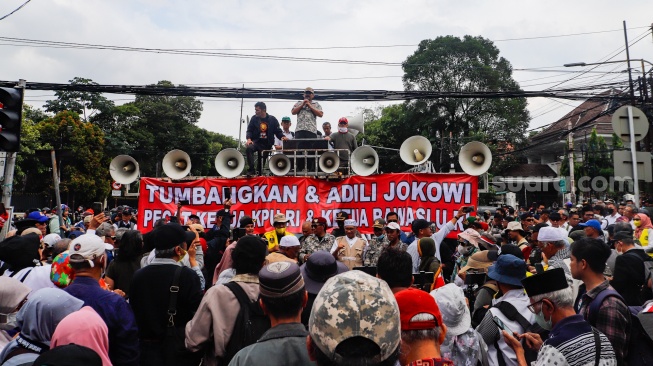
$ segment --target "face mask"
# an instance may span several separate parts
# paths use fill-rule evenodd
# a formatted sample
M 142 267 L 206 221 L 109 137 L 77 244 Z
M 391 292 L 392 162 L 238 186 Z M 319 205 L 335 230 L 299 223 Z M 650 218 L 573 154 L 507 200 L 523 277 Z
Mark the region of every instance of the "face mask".
M 546 321 L 543 314 L 542 309 L 541 309 L 539 313 L 535 315 L 536 320 L 538 325 L 542 328 L 546 330 L 551 330 L 552 326 L 552 322 L 550 318 L 549 321 Z
M 616 251 L 618 255 L 622 255 L 623 253 L 624 252 L 617 249 L 618 248 L 618 244 L 615 243 L 615 251 Z
M 348 128 L 346 127 L 339 127 L 338 130 L 340 133 L 346 134 L 348 132 Z
M 468 256 L 469 254 L 473 249 L 473 247 L 470 247 L 468 248 L 462 245 L 459 245 L 457 249 L 458 253 L 459 253 L 463 256 Z
M 608 215 L 612 215 L 614 213 L 614 209 L 607 209 L 607 211 Z
M 379 240 L 380 241 L 384 240 L 385 236 L 383 233 L 382 235 L 380 235 L 376 237 L 378 241 Z
M 286 228 L 275 228 L 275 230 L 276 234 L 280 236 L 284 236 L 286 231 Z
M 636 227 L 640 227 L 641 225 L 641 220 L 634 220 L 633 223 Z

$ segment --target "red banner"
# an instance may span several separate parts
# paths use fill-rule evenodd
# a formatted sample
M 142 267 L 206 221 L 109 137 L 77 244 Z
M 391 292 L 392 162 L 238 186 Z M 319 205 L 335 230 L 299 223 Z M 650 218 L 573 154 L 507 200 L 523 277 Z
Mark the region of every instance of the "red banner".
M 315 217 L 325 217 L 329 225 L 335 227 L 336 214 L 340 211 L 348 212 L 350 219 L 356 220 L 360 233 L 371 233 L 374 219 L 385 218 L 386 213 L 393 211 L 398 213 L 399 223 L 405 231 L 410 231 L 410 223 L 414 220 L 420 218 L 435 222 L 438 228 L 450 221 L 462 205 L 477 205 L 478 178 L 463 174 L 417 174 L 401 173 L 351 177 L 337 182 L 305 177 L 261 177 L 245 179 L 203 179 L 181 183 L 170 183 L 157 178 L 142 178 L 140 188 L 138 226 L 143 232 L 150 231 L 157 220 L 175 215 L 178 201 L 188 200 L 190 204 L 182 206 L 181 213 L 184 223 L 191 214 L 197 214 L 205 227 L 212 227 L 217 211 L 223 208 L 222 203 L 225 190 L 230 189 L 233 204 L 232 213 L 236 215 L 233 221 L 234 228 L 242 215 L 248 215 L 255 219 L 258 234 L 273 229 L 272 222 L 274 214 L 281 213 L 287 215 L 289 232 L 301 232 L 302 223 Z M 462 223 L 458 222 L 457 228 L 462 231 Z

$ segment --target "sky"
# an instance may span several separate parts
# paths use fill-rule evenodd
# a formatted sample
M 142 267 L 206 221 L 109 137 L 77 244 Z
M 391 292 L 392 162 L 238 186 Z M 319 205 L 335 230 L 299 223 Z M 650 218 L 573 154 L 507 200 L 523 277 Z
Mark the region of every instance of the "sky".
M 591 68 L 564 68 L 564 63 L 614 61 L 625 60 L 623 22 L 627 22 L 630 43 L 649 33 L 630 47 L 630 59 L 643 59 L 653 62 L 653 38 L 650 33 L 653 10 L 652 1 L 623 0 L 617 6 L 614 1 L 518 1 L 336 0 L 321 2 L 240 0 L 205 1 L 147 0 L 32 0 L 15 13 L 0 21 L 0 37 L 145 48 L 165 48 L 262 55 L 374 61 L 400 63 L 413 53 L 420 41 L 448 35 L 460 37 L 466 35 L 481 36 L 492 40 L 515 70 L 513 76 L 524 90 L 543 90 L 547 88 L 623 80 L 626 63 L 613 63 L 600 66 L 583 75 L 573 72 Z M 3 56 L 0 80 L 24 79 L 30 82 L 65 83 L 75 77 L 89 78 L 100 84 L 144 85 L 163 80 L 191 86 L 216 86 L 264 88 L 296 88 L 298 92 L 311 85 L 319 96 L 319 89 L 370 90 L 403 90 L 401 67 L 285 61 L 118 51 L 39 47 L 0 38 L 0 50 Z M 241 100 L 203 99 L 204 109 L 198 126 L 235 137 L 240 133 Z M 527 104 L 532 118 L 530 129 L 555 122 L 580 102 L 532 97 Z M 359 109 L 383 107 L 389 103 L 349 102 L 321 102 L 325 116 L 317 122 L 336 122 L 340 117 L 354 115 Z M 289 115 L 294 102 L 287 100 L 263 100 L 268 106 L 268 112 L 278 118 Z M 25 96 L 26 102 L 39 108 L 54 95 L 50 92 L 29 90 Z M 2 0 L 0 4 L 0 15 L 9 14 L 26 0 Z M 253 115 L 255 100 L 243 100 L 243 118 Z M 134 96 L 107 94 L 118 104 L 129 102 Z M 641 75 L 641 64 L 633 63 L 633 76 Z

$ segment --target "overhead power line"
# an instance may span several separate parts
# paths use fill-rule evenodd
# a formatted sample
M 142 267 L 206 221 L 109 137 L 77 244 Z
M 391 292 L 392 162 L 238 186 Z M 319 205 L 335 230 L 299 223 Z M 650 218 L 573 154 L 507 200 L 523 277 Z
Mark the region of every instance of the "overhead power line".
M 15 13 L 21 9 L 31 1 L 32 0 L 27 0 L 21 5 L 17 8 L 11 12 L 1 17 L 0 16 L 0 21 L 3 20 L 8 17 Z
M 338 90 L 322 89 L 317 96 L 316 100 L 333 101 L 397 101 L 444 98 L 515 98 L 544 97 L 575 100 L 583 100 L 591 98 L 601 98 L 596 95 L 608 88 L 619 88 L 624 86 L 622 82 L 599 84 L 574 88 L 565 88 L 543 91 L 527 91 L 517 90 L 495 91 L 400 91 L 378 90 Z M 210 98 L 282 99 L 289 100 L 294 100 L 301 97 L 296 89 L 276 88 L 201 87 L 175 86 L 166 87 L 154 85 L 129 85 L 67 84 L 28 82 L 25 88 L 29 90 L 72 91 L 159 96 L 188 96 Z M 15 81 L 0 81 L 0 86 L 9 87 L 15 85 Z

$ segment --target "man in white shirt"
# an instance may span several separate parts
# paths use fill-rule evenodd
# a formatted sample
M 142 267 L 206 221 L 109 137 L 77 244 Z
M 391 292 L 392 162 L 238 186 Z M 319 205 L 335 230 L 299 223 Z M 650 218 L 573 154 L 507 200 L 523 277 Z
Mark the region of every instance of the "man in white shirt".
M 608 203 L 606 207 L 606 215 L 602 221 L 602 225 L 604 230 L 607 230 L 607 226 L 611 225 L 616 223 L 617 219 L 621 217 L 622 216 L 618 213 L 614 203 Z
M 289 140 L 294 139 L 295 135 L 294 132 L 290 131 L 290 127 L 292 124 L 290 117 L 286 116 L 285 115 L 282 119 L 281 123 L 282 131 L 283 135 Z M 282 140 L 275 136 L 274 147 L 275 150 L 282 150 Z
M 367 242 L 363 239 L 356 236 L 356 221 L 348 219 L 344 221 L 345 236 L 338 237 L 332 246 L 330 251 L 335 258 L 344 264 L 351 270 L 355 267 L 360 267 L 364 264 L 363 259 L 368 248 Z

